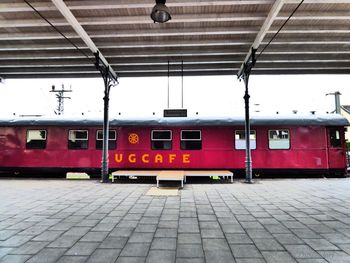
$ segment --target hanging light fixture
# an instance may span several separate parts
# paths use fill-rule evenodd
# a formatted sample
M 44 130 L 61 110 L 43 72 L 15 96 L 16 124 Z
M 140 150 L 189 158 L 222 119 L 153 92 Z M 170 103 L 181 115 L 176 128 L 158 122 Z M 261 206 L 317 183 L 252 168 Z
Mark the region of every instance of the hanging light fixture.
M 171 16 L 169 10 L 166 6 L 165 4 L 166 0 L 156 0 L 156 4 L 153 8 L 150 17 L 151 15 L 151 19 L 155 22 L 153 23 L 164 23 L 170 20 L 171 18 Z

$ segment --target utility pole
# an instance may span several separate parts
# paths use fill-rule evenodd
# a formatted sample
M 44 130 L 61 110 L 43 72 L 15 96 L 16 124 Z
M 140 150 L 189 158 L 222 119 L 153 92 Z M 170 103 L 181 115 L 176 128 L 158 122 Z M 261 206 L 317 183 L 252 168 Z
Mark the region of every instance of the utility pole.
M 331 113 L 335 113 L 334 112 L 338 114 L 341 114 L 341 110 L 340 97 L 341 93 L 338 91 L 337 91 L 333 93 L 327 93 L 326 96 L 330 95 L 334 95 L 335 97 L 335 110 Z
M 58 115 L 62 115 L 64 111 L 64 99 L 71 99 L 71 97 L 68 97 L 64 95 L 67 92 L 72 92 L 71 87 L 69 90 L 65 90 L 64 87 L 63 83 L 62 86 L 62 88 L 58 90 L 56 88 L 55 90 L 55 85 L 52 85 L 52 90 L 49 92 L 53 92 L 56 93 L 56 97 L 58 102 L 57 111 L 54 112 Z

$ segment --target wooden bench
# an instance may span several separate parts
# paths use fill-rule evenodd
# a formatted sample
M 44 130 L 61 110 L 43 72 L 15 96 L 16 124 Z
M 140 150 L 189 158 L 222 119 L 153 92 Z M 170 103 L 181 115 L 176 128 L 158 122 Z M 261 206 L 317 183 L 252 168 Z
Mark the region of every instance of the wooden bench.
M 231 178 L 231 183 L 233 183 L 233 173 L 228 170 L 186 170 L 185 173 L 185 183 L 186 181 L 186 177 L 189 176 L 207 176 L 211 177 L 212 176 L 217 176 L 225 178 L 223 179 L 230 178 Z
M 159 181 L 163 180 L 174 181 L 181 181 L 181 187 L 183 187 L 183 183 L 186 182 L 186 177 L 193 176 L 210 176 L 208 177 L 217 176 L 225 178 L 230 178 L 231 183 L 233 183 L 233 173 L 227 170 L 119 170 L 112 173 L 112 182 L 114 182 L 115 177 L 119 177 L 126 176 L 124 177 L 137 176 L 151 176 L 156 177 L 157 183 L 157 188 L 159 185 Z
M 164 170 L 160 171 L 156 178 L 157 180 L 157 189 L 159 186 L 159 181 L 163 180 L 166 181 L 181 181 L 181 188 L 183 188 L 184 178 L 185 178 L 184 171 L 182 170 Z
M 158 175 L 160 171 L 154 170 L 119 170 L 112 173 L 112 182 L 114 182 L 115 177 L 120 177 L 124 176 L 128 177 L 133 176 L 156 176 Z

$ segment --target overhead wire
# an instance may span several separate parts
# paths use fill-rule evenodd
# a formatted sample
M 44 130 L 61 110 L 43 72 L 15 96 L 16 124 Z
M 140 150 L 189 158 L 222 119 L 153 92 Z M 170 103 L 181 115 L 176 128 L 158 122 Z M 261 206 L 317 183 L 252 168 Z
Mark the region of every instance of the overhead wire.
M 73 46 L 81 53 L 87 58 L 94 64 L 94 61 L 81 49 L 72 41 L 67 37 L 54 25 L 43 15 L 32 5 L 26 0 L 22 0 L 30 7 L 44 20 L 57 32 L 64 38 Z
M 299 8 L 302 4 L 304 1 L 305 0 L 301 0 L 301 1 L 289 16 L 281 26 L 278 30 L 273 36 L 270 40 L 264 47 L 260 53 L 256 56 L 256 61 L 259 58 L 266 49 L 276 37 L 287 23 Z

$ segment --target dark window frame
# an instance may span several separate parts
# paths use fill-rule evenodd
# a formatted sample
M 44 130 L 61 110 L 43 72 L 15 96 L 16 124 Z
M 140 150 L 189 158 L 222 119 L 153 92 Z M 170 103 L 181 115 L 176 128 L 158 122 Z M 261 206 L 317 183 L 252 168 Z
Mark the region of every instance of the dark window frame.
M 46 149 L 47 143 L 47 130 L 45 129 L 28 129 L 26 132 L 26 149 L 33 149 L 35 150 Z M 28 136 L 31 131 L 34 131 L 45 132 L 45 138 L 41 139 L 35 139 L 28 141 Z M 38 145 L 36 144 L 40 142 L 44 142 Z M 30 143 L 30 141 L 33 141 L 33 143 Z
M 172 130 L 151 130 L 151 149 L 154 150 L 172 150 L 172 144 L 173 146 L 172 140 L 173 142 Z M 153 137 L 154 132 L 159 132 L 163 133 L 168 132 L 170 133 L 170 138 L 168 139 L 157 139 Z M 170 144 L 167 143 L 170 142 Z
M 338 128 L 330 128 L 329 131 L 329 144 L 331 148 L 342 148 L 342 139 L 341 130 Z M 336 135 L 337 131 L 339 133 L 339 137 L 337 140 Z M 334 132 L 334 134 L 331 133 Z M 335 138 L 332 137 L 334 136 Z
M 252 139 L 250 139 L 250 142 L 251 150 L 256 150 L 257 148 L 257 134 L 256 130 L 250 130 L 251 133 L 250 136 L 252 135 L 252 132 L 254 132 L 255 138 L 254 140 Z M 244 148 L 237 148 L 237 141 L 236 136 L 237 132 L 241 132 L 243 131 L 244 135 L 245 138 L 245 136 L 245 130 L 239 130 L 235 130 L 234 133 L 234 149 L 237 150 L 246 150 L 246 145 L 244 145 Z M 252 148 L 252 140 L 253 142 L 255 139 L 255 148 Z M 245 139 L 246 138 L 242 139 L 245 141 Z
M 103 130 L 96 130 L 96 134 L 95 147 L 96 150 L 102 150 L 103 146 Z M 109 134 L 110 136 L 111 131 L 112 132 L 114 132 L 114 138 L 110 139 L 112 138 L 109 136 L 108 146 L 108 149 L 111 150 L 115 150 L 117 147 L 117 131 L 113 129 L 114 130 L 109 130 Z M 98 135 L 100 131 L 101 135 L 102 138 L 100 139 Z
M 202 131 L 200 130 L 181 130 L 180 133 L 180 146 L 181 150 L 202 150 Z M 199 136 L 200 135 L 198 139 L 184 139 L 183 136 L 184 138 L 183 133 L 186 132 L 199 132 Z
M 268 132 L 268 137 L 267 135 L 268 142 L 268 146 L 269 150 L 290 150 L 291 148 L 291 134 L 290 129 L 282 128 L 277 128 L 275 129 L 269 129 Z M 270 132 L 273 131 L 287 131 L 288 133 L 288 139 L 282 138 L 283 139 L 276 139 L 270 138 Z M 288 148 L 271 148 L 270 145 L 270 141 L 286 141 L 288 140 Z
M 71 150 L 87 150 L 89 147 L 89 130 L 85 129 L 73 129 L 68 131 L 68 149 Z M 75 138 L 75 142 L 74 143 L 71 139 L 71 132 L 78 132 L 76 131 L 81 132 L 86 132 L 86 140 L 85 138 L 83 139 L 79 138 Z M 81 143 L 79 147 L 78 141 L 82 141 L 87 143 L 82 144 Z

